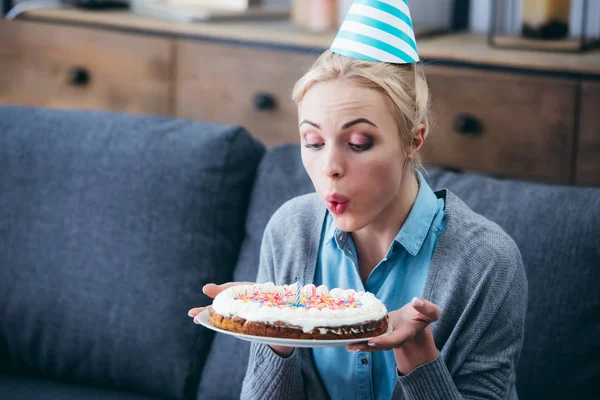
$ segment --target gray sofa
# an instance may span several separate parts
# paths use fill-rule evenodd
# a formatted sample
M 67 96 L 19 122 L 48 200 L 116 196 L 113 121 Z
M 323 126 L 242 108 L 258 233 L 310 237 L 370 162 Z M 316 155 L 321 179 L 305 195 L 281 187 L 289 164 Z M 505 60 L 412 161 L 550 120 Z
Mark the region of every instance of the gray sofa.
M 76 111 L 62 111 L 0 106 L 0 399 L 233 399 L 239 397 L 249 344 L 195 325 L 185 314 L 189 308 L 211 302 L 201 291 L 203 283 L 255 279 L 261 235 L 271 214 L 287 199 L 313 190 L 301 164 L 298 145 L 286 145 L 267 150 L 242 128 L 163 118 Z M 598 399 L 600 395 L 600 189 L 542 185 L 429 168 L 427 178 L 434 188 L 449 188 L 476 210 L 501 225 L 519 244 L 529 277 L 529 299 L 525 342 L 518 370 L 518 388 L 521 399 Z

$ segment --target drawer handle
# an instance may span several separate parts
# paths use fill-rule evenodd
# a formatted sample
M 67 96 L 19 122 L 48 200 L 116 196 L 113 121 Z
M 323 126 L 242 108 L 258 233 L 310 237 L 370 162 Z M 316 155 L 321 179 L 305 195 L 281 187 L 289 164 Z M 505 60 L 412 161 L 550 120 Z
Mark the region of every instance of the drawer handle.
M 71 85 L 76 86 L 83 86 L 88 85 L 91 79 L 91 75 L 87 69 L 83 67 L 72 67 L 68 72 L 68 76 L 67 80 Z
M 266 93 L 257 93 L 254 97 L 254 104 L 257 109 L 262 111 L 267 110 L 272 110 L 276 109 L 277 105 L 276 100 L 273 95 Z
M 454 127 L 455 131 L 461 134 L 470 135 L 481 135 L 483 132 L 483 124 L 475 117 L 471 115 L 465 114 L 461 114 L 456 117 L 454 123 Z

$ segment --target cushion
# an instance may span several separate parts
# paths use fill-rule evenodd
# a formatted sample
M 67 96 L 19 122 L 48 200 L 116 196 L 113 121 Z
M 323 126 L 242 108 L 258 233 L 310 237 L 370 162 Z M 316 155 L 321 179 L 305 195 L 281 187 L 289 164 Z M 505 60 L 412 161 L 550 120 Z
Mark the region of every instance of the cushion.
M 246 233 L 235 269 L 234 280 L 254 282 L 257 276 L 261 243 L 264 230 L 268 221 L 277 208 L 287 200 L 300 195 L 315 191 L 302 165 L 300 158 L 300 149 L 298 145 L 285 144 L 270 150 L 266 153 L 259 167 L 255 184 L 252 192 L 245 229 Z M 231 336 L 218 333 L 215 337 L 207 362 L 212 367 L 206 369 L 203 373 L 198 393 L 197 399 L 239 399 L 242 383 L 246 370 L 250 346 L 249 342 L 242 341 Z M 221 360 L 235 360 L 235 367 L 228 363 L 222 363 Z
M 13 400 L 36 400 L 45 399 L 78 400 L 155 400 L 159 398 L 128 392 L 122 392 L 100 387 L 55 381 L 36 377 L 0 375 L 0 394 L 3 398 Z
M 525 338 L 517 373 L 517 388 L 520 399 L 596 399 L 599 392 L 600 366 L 598 362 L 600 327 L 600 239 L 600 188 L 583 188 L 494 179 L 476 174 L 466 174 L 432 169 L 429 178 L 434 188 L 449 188 L 477 212 L 496 222 L 515 240 L 521 252 L 528 278 L 528 310 L 526 318 Z
M 427 167 L 425 177 L 434 189 L 449 188 L 477 212 L 498 223 L 518 243 L 527 271 L 529 286 L 529 298 L 525 341 L 517 373 L 519 397 L 523 399 L 553 399 L 576 398 L 587 399 L 597 395 L 597 383 L 600 379 L 600 365 L 594 355 L 598 352 L 600 296 L 600 271 L 600 189 L 581 188 L 547 185 L 511 180 L 501 180 L 469 173 L 460 173 Z M 269 218 L 278 207 L 288 199 L 314 190 L 300 160 L 300 149 L 298 145 L 285 145 L 269 150 L 262 161 L 252 195 L 246 227 L 246 235 L 235 271 L 236 280 L 253 280 L 256 275 L 262 234 Z M 215 338 L 209 357 L 210 364 L 216 366 L 203 374 L 198 398 L 238 399 L 246 366 L 249 344 L 219 333 Z M 216 363 L 220 359 L 236 359 L 236 368 Z
M 212 337 L 212 331 L 195 325 L 187 315 L 188 308 L 208 304 L 210 300 L 200 291 L 204 283 L 231 279 L 242 238 L 249 193 L 264 147 L 241 128 L 157 117 L 123 115 L 100 112 L 62 111 L 0 106 L 0 356 L 0 370 L 107 386 L 174 398 L 189 398 L 194 396 Z

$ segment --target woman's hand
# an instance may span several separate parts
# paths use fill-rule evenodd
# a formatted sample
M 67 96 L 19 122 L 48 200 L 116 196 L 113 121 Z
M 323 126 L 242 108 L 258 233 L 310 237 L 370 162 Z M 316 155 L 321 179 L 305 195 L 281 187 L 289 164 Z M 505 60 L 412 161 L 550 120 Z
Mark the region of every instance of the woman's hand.
M 369 352 L 393 349 L 399 372 L 406 375 L 419 366 L 434 360 L 438 354 L 429 325 L 440 318 L 440 309 L 434 304 L 424 299 L 416 298 L 411 302 L 400 309 L 389 313 L 389 322 L 394 329 L 387 335 L 369 340 L 368 342 L 352 344 L 347 346 L 347 351 L 360 351 Z
M 203 292 L 209 297 L 214 299 L 218 294 L 232 286 L 243 285 L 253 285 L 256 283 L 250 282 L 231 282 L 219 285 L 213 284 L 208 284 L 203 287 Z M 279 346 L 269 345 L 273 351 L 280 356 L 286 358 L 292 355 L 294 348 L 290 347 Z M 193 308 L 188 311 L 188 316 L 194 318 L 194 323 L 199 324 L 199 320 L 195 317 L 209 307 L 196 307 L 198 308 Z
M 225 284 L 217 285 L 212 283 L 204 286 L 202 290 L 207 296 L 213 299 L 219 294 L 230 287 L 240 285 L 255 285 L 251 282 L 230 282 Z M 188 311 L 188 316 L 194 318 L 194 323 L 199 324 L 199 322 L 196 317 L 199 314 L 209 307 L 196 307 L 198 308 L 193 308 Z

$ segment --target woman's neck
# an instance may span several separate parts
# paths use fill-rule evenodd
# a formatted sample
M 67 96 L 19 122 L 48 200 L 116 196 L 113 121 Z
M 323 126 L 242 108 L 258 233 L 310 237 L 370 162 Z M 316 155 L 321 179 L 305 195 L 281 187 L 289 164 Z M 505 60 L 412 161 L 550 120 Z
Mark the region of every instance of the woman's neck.
M 419 188 L 419 185 L 416 174 L 412 170 L 407 172 L 400 186 L 396 198 L 386 206 L 378 218 L 372 223 L 360 230 L 352 233 L 358 258 L 358 266 L 362 281 L 365 283 L 370 273 L 385 256 L 391 244 L 404 224 L 416 200 Z

